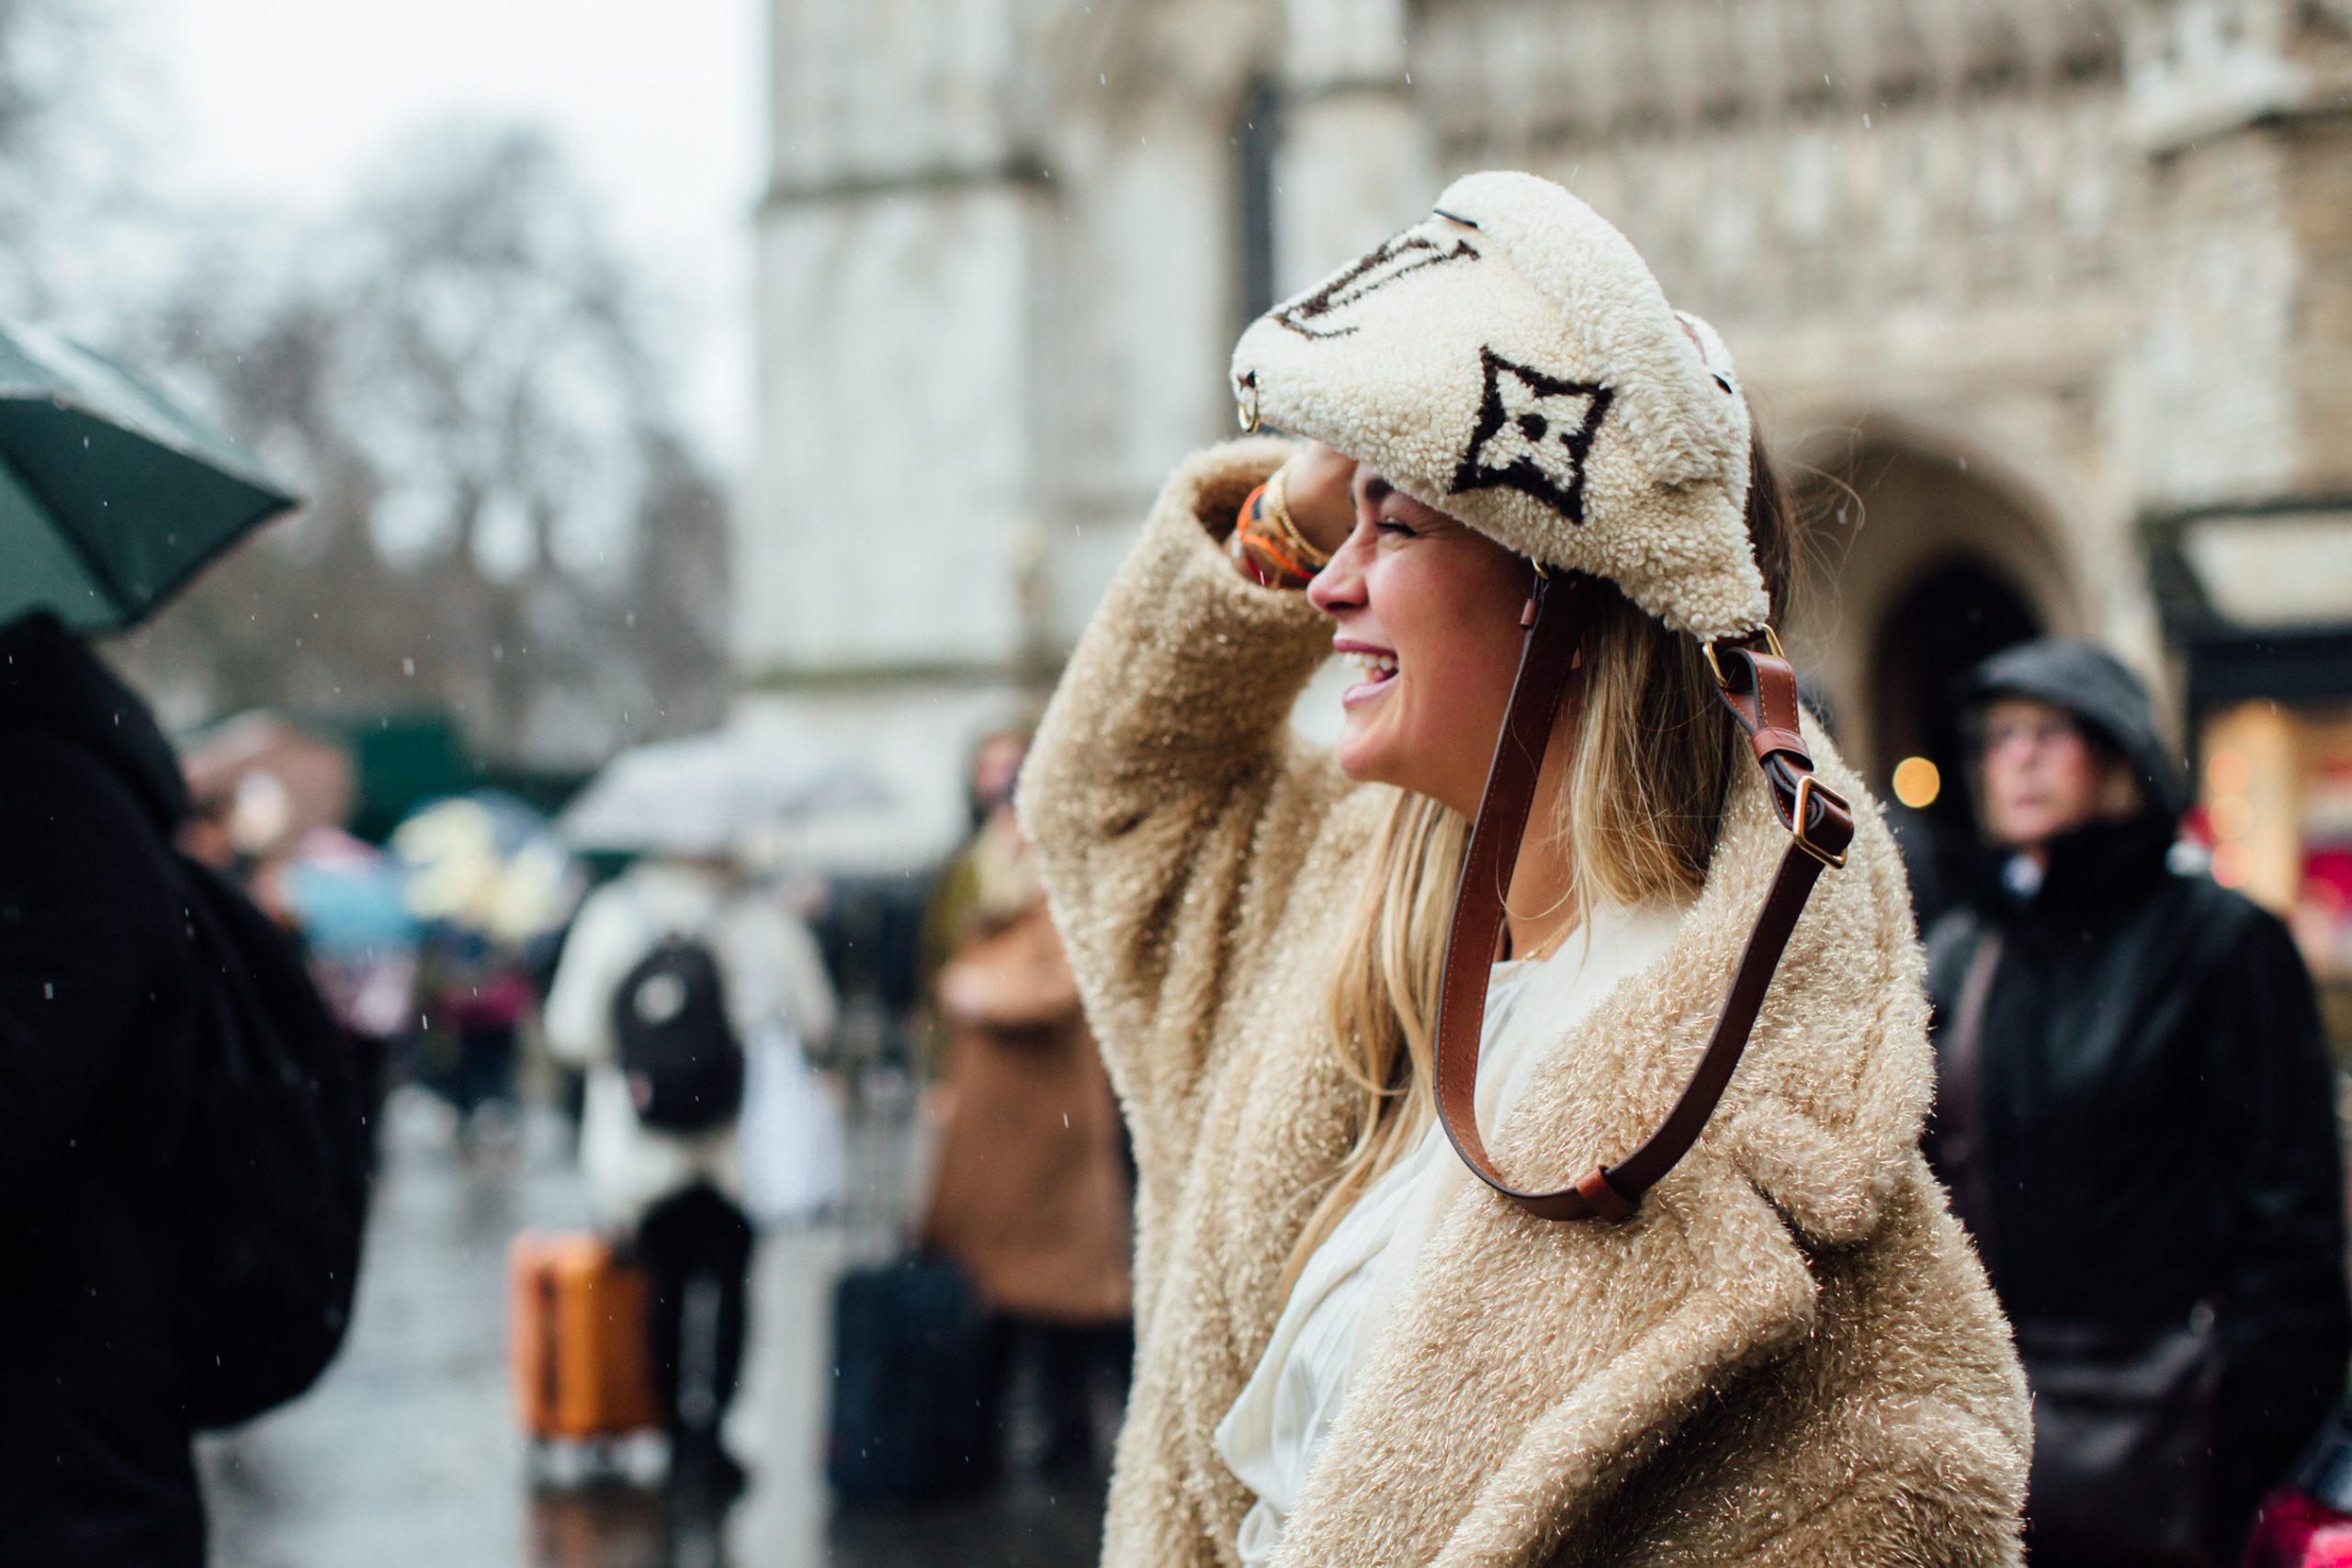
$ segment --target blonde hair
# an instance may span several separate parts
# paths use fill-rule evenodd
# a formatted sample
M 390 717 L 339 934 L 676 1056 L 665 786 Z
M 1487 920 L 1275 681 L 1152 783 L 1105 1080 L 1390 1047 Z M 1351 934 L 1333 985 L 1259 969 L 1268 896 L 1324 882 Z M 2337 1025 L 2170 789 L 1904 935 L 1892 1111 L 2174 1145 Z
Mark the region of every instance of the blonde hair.
M 1567 907 L 1577 909 L 1695 894 L 1706 876 L 1730 784 L 1747 750 L 1715 694 L 1715 682 L 1700 644 L 1662 626 L 1604 580 L 1584 577 L 1573 582 L 1581 672 L 1566 697 L 1561 722 L 1571 727 L 1566 774 L 1548 821 L 1530 826 L 1566 849 L 1572 874 Z M 1370 867 L 1346 927 L 1329 999 L 1329 1030 L 1344 1073 L 1357 1092 L 1356 1135 L 1309 1215 L 1285 1266 L 1280 1294 L 1286 1299 L 1307 1258 L 1368 1187 L 1419 1139 L 1431 1115 L 1430 1089 L 1444 946 L 1470 831 L 1469 820 L 1430 797 L 1400 792 L 1376 835 Z M 1752 457 L 1747 527 L 1775 611 L 1785 604 L 1793 545 L 1788 502 L 1758 443 Z

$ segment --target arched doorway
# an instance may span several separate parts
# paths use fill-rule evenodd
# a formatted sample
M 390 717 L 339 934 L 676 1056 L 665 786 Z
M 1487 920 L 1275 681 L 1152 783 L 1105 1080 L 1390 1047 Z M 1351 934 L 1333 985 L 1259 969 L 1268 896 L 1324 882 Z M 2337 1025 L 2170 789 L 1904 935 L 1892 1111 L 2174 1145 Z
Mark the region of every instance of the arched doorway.
M 2081 597 L 2053 519 L 2026 486 L 1924 434 L 1881 426 L 1848 432 L 1835 444 L 1799 444 L 1790 478 L 1809 537 L 1787 632 L 1792 652 L 1812 674 L 1844 754 L 1885 803 L 1904 847 L 1921 915 L 1930 919 L 1951 891 L 1952 855 L 1972 835 L 1962 718 L 1950 699 L 1962 674 L 1998 649 L 2041 635 L 2078 635 L 2085 624 Z
M 2000 649 L 2041 636 L 2043 624 L 2017 586 L 1997 569 L 1978 558 L 1955 557 L 1929 566 L 1883 610 L 1872 637 L 1870 702 L 1889 785 L 1908 784 L 1906 793 L 1940 832 L 1959 836 L 1968 831 L 1966 791 L 1960 786 L 1966 757 L 1962 716 L 1951 697 L 1968 671 Z M 1938 788 L 1922 789 L 1916 770 L 1900 782 L 1893 778 L 1895 768 L 1913 757 L 1928 762 Z
M 1882 790 L 1897 762 L 1934 744 L 1932 710 L 1943 706 L 1951 678 L 2001 646 L 2038 635 L 2078 635 L 2085 623 L 2075 576 L 2045 509 L 2014 480 L 1923 434 L 1850 425 L 1837 440 L 1799 443 L 1788 466 L 1791 489 L 1806 528 L 1803 565 L 1783 634 L 1818 685 L 1846 757 Z

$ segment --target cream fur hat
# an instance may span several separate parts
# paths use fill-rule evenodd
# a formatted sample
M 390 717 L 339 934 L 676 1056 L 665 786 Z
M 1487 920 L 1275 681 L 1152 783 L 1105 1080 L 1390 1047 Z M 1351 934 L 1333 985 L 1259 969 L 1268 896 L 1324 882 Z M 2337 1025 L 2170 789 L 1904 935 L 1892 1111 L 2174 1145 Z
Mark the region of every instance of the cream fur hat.
M 1765 624 L 1770 604 L 1745 528 L 1751 424 L 1728 352 L 1703 321 L 1674 311 L 1633 245 L 1613 227 L 1561 186 L 1529 174 L 1489 172 L 1465 176 L 1446 188 L 1431 216 L 1251 324 L 1237 345 L 1231 373 L 1243 416 L 1322 441 L 1374 468 L 1400 489 L 1540 562 L 1607 578 L 1666 624 L 1702 638 L 1740 636 Z

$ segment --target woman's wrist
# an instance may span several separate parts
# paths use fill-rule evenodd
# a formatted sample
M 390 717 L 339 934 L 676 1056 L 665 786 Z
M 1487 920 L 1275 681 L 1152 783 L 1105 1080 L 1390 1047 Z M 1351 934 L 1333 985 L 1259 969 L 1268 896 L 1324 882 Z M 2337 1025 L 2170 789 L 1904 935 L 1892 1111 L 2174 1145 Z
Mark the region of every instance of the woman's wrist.
M 1329 558 L 1306 540 L 1291 517 L 1285 500 L 1287 464 L 1250 493 L 1240 507 L 1227 543 L 1228 553 L 1243 574 L 1265 588 L 1303 590 Z

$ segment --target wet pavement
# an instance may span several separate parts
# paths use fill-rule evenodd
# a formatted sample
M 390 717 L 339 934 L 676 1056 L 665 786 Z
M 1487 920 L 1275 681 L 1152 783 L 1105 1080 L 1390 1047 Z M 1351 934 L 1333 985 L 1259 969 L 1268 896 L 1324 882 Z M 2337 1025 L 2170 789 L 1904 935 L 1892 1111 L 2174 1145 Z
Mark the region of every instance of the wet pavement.
M 392 1106 L 359 1305 L 344 1355 L 311 1394 L 244 1429 L 207 1442 L 202 1457 L 220 1568 L 875 1568 L 936 1563 L 968 1568 L 1078 1568 L 1097 1559 L 1102 1481 L 1021 1477 L 980 1496 L 933 1505 L 837 1510 L 825 1490 L 820 1459 L 830 1372 L 828 1316 L 833 1280 L 848 1263 L 886 1251 L 891 1226 L 865 1208 L 857 1223 L 808 1227 L 764 1236 L 755 1266 L 753 1337 L 729 1440 L 754 1472 L 752 1489 L 723 1520 L 669 1510 L 658 1493 L 624 1487 L 534 1489 L 509 1398 L 505 1356 L 504 1248 L 518 1230 L 583 1225 L 589 1217 L 561 1125 L 551 1117 L 529 1117 L 517 1135 L 467 1153 L 453 1145 L 435 1106 L 412 1098 Z M 905 1168 L 886 1130 L 866 1130 L 853 1147 L 853 1187 L 888 1210 L 908 1187 L 872 1173 Z

